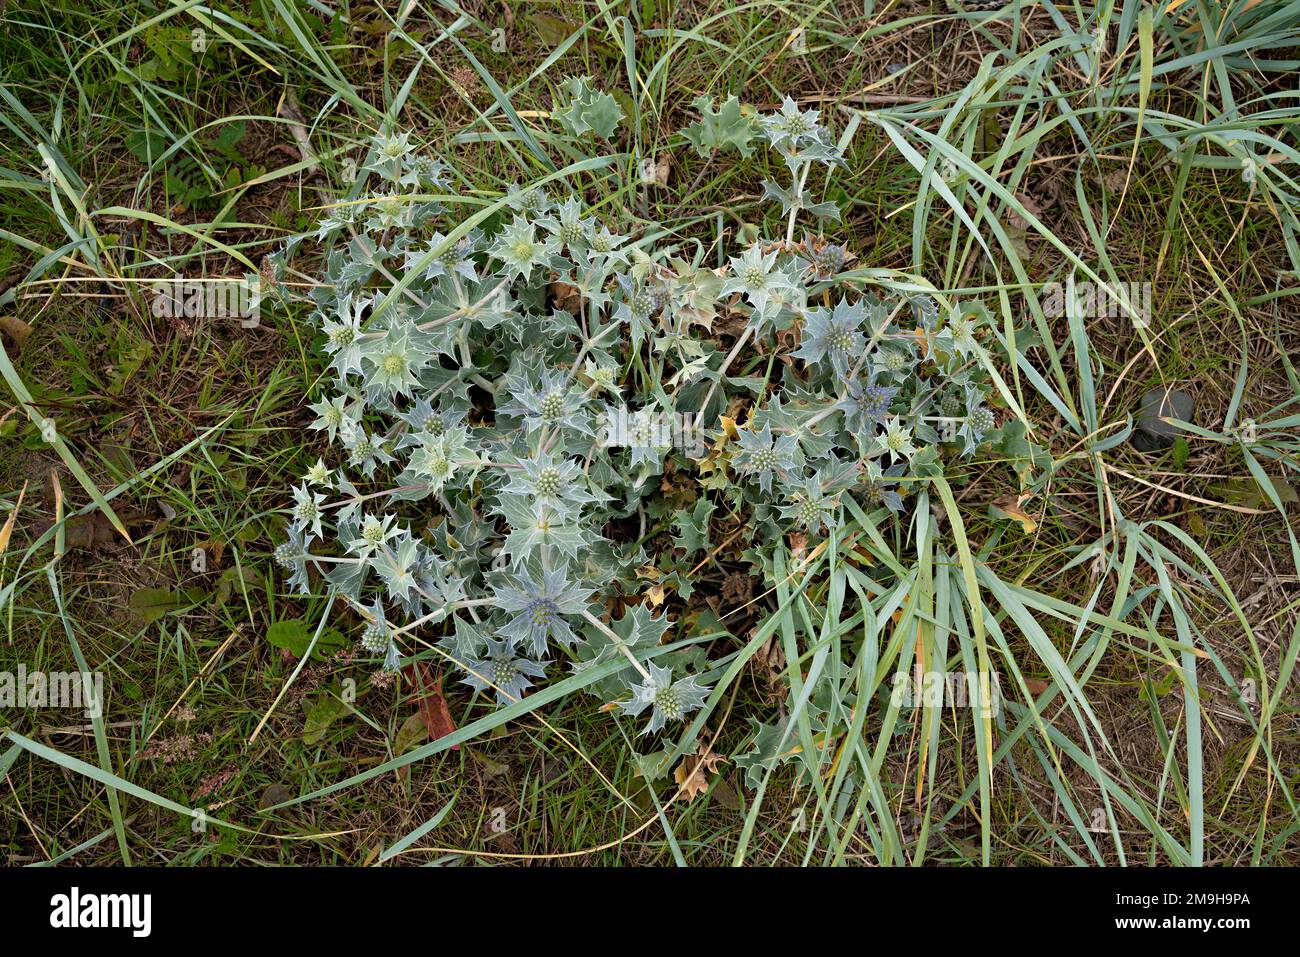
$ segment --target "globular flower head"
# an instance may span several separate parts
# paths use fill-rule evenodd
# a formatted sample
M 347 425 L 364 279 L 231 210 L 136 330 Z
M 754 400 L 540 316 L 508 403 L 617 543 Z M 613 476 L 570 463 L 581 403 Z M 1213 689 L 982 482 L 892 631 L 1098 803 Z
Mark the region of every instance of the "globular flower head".
M 304 529 L 310 529 L 318 538 L 323 535 L 322 525 L 324 494 L 312 492 L 304 481 L 299 487 L 292 490 L 294 502 L 292 509 L 292 519 L 295 526 Z
M 386 515 L 381 518 L 368 514 L 363 516 L 357 536 L 347 543 L 348 550 L 359 557 L 364 558 L 386 545 L 389 540 L 400 534 L 401 530 L 394 527 L 398 516 L 391 514 Z
M 615 379 L 617 371 L 614 366 L 597 364 L 591 360 L 586 360 L 584 371 L 595 389 L 616 395 L 620 393 Z
M 823 280 L 833 277 L 842 271 L 851 257 L 844 246 L 826 242 L 823 238 L 806 235 L 801 247 L 802 256 L 799 261 L 803 269 L 810 270 L 815 278 Z
M 607 267 L 616 263 L 624 265 L 628 263 L 627 252 L 620 247 L 629 237 L 612 233 L 606 226 L 601 225 L 591 230 L 581 250 L 582 254 L 592 267 Z
M 949 318 L 944 330 L 943 338 L 953 346 L 960 355 L 968 355 L 976 348 L 977 344 L 975 333 L 979 325 L 979 319 L 977 315 L 967 311 L 957 310 L 952 313 Z
M 916 365 L 917 359 L 915 349 L 909 342 L 898 342 L 882 348 L 875 355 L 876 368 L 878 372 L 885 373 L 897 380 L 908 376 Z
M 423 488 L 429 492 L 436 493 L 442 491 L 445 485 L 457 477 L 466 466 L 474 468 L 478 461 L 471 448 L 468 434 L 464 426 L 457 425 L 437 433 L 423 432 L 411 437 L 415 447 L 410 456 L 407 469 L 403 475 L 423 483 Z
M 349 455 L 349 464 L 360 469 L 368 477 L 372 477 L 379 463 L 386 464 L 394 461 L 394 457 L 388 450 L 383 442 L 365 429 L 359 426 L 351 431 L 343 434 L 343 444 Z
M 819 122 L 820 114 L 818 110 L 800 110 L 796 102 L 787 95 L 779 111 L 760 117 L 759 122 L 764 133 L 773 147 L 785 146 L 789 148 L 796 148 L 807 143 L 815 143 L 819 141 Z
M 486 638 L 487 652 L 485 657 L 470 664 L 470 672 L 462 681 L 478 691 L 493 690 L 499 704 L 511 704 L 521 699 L 533 683 L 532 678 L 544 677 L 546 662 L 517 657 L 513 640 L 498 640 Z
M 382 604 L 377 599 L 368 610 L 367 620 L 363 626 L 360 638 L 360 643 L 365 650 L 373 654 L 381 654 L 386 652 L 392 640 L 392 630 L 386 618 Z
M 731 258 L 729 275 L 724 282 L 719 294 L 725 296 L 738 292 L 742 293 L 753 310 L 748 324 L 759 330 L 773 324 L 788 310 L 801 304 L 804 297 L 803 290 L 784 269 L 777 266 L 779 251 L 775 249 L 765 252 L 759 243 L 755 243 L 740 256 Z
M 371 232 L 379 232 L 410 229 L 414 224 L 415 206 L 405 194 L 393 192 L 376 196 L 370 200 L 366 210 L 369 214 L 364 227 Z
M 372 158 L 370 162 L 363 168 L 378 173 L 389 179 L 397 179 L 394 170 L 398 168 L 401 162 L 408 157 L 412 150 L 409 132 L 397 133 L 391 130 L 383 130 L 371 139 Z
M 852 432 L 872 431 L 889 417 L 892 402 L 899 392 L 899 387 L 883 385 L 873 381 L 865 383 L 858 380 L 850 382 L 845 395 L 838 407 L 844 412 L 846 428 Z
M 478 249 L 481 234 L 476 229 L 440 251 L 424 270 L 424 278 L 432 280 L 441 277 L 462 277 L 470 282 L 478 282 L 477 266 L 472 256 Z M 406 266 L 409 270 L 445 245 L 447 237 L 440 232 L 435 232 L 423 250 L 408 251 L 406 255 Z
M 342 379 L 361 373 L 362 315 L 371 303 L 368 299 L 356 301 L 349 295 L 343 295 L 340 300 L 335 317 L 324 319 L 321 330 L 325 337 L 325 350 L 332 357 L 330 365 Z
M 343 395 L 328 399 L 322 399 L 308 406 L 318 417 L 307 427 L 319 431 L 326 431 L 329 441 L 333 442 L 339 434 L 346 436 L 359 428 L 359 402 L 349 406 L 349 396 Z
M 368 393 L 391 399 L 398 395 L 409 396 L 413 387 L 419 385 L 419 373 L 434 358 L 422 335 L 405 326 L 399 326 L 367 340 L 362 348 L 364 383 Z
M 833 309 L 821 308 L 808 311 L 808 323 L 803 331 L 800 348 L 792 354 L 810 363 L 828 362 L 837 374 L 844 375 L 860 358 L 866 343 L 861 329 L 867 313 L 860 303 L 850 303 L 842 297 Z
M 793 435 L 786 434 L 774 436 L 770 426 L 765 426 L 761 431 L 741 430 L 738 436 L 738 450 L 732 462 L 741 473 L 758 480 L 761 489 L 765 492 L 770 492 L 773 478 L 784 479 L 795 466 L 795 455 L 798 449 L 798 439 Z
M 884 432 L 875 437 L 875 448 L 882 453 L 887 454 L 891 463 L 898 459 L 910 459 L 916 454 L 917 450 L 912 440 L 912 431 L 901 423 L 898 417 L 893 417 L 888 423 Z
M 782 517 L 793 520 L 801 527 L 814 533 L 820 532 L 823 525 L 834 525 L 834 513 L 838 506 L 835 496 L 826 495 L 817 476 L 811 476 L 788 491 L 787 504 L 778 508 Z
M 568 248 L 571 252 L 583 249 L 587 244 L 595 223 L 594 219 L 582 217 L 583 205 L 577 197 L 572 196 L 554 210 L 553 214 L 538 219 L 538 225 L 552 234 L 558 241 L 560 245 Z
M 424 189 L 446 189 L 449 183 L 448 177 L 449 167 L 441 161 L 427 156 L 412 156 L 405 159 L 403 163 L 404 175 L 401 182 Z
M 545 428 L 552 430 L 570 428 L 589 433 L 589 424 L 584 409 L 587 398 L 584 390 L 564 372 L 544 368 L 540 373 L 525 371 L 507 376 L 508 391 L 502 390 L 509 398 L 499 404 L 498 413 L 522 417 L 530 433 Z
M 980 407 L 971 411 L 968 416 L 968 421 L 973 432 L 977 433 L 982 435 L 993 429 L 995 420 L 992 412 L 986 407 Z
M 292 523 L 288 528 L 286 541 L 277 546 L 274 552 L 274 561 L 284 570 L 290 572 L 288 579 L 289 585 L 295 588 L 299 594 L 309 594 L 307 566 L 310 546 L 315 536 L 296 523 Z
M 812 254 L 811 261 L 818 278 L 828 278 L 839 272 L 844 266 L 846 255 L 844 247 L 833 244 L 828 244 L 821 249 L 816 251 Z
M 621 293 L 619 297 L 613 318 L 620 322 L 627 323 L 630 330 L 632 342 L 638 344 L 643 341 L 652 326 L 653 319 L 662 312 L 666 301 L 650 284 L 621 273 L 617 278 Z
M 554 206 L 554 202 L 541 188 L 523 188 L 514 183 L 507 192 L 506 200 L 510 208 L 527 216 L 536 218 L 545 214 Z
M 701 708 L 708 696 L 708 688 L 700 684 L 694 676 L 689 676 L 674 682 L 672 669 L 648 663 L 649 678 L 632 688 L 633 696 L 631 700 L 620 704 L 621 711 L 632 716 L 639 716 L 647 707 L 652 709 L 650 721 L 642 731 L 642 735 L 653 733 L 663 728 L 668 721 L 681 721 L 691 712 Z
M 519 468 L 512 471 L 511 480 L 502 491 L 531 496 L 535 502 L 552 506 L 567 512 L 570 505 L 595 501 L 597 497 L 590 492 L 580 465 L 572 459 L 550 452 L 543 451 L 532 457 L 519 461 Z
M 496 587 L 497 606 L 514 616 L 499 632 L 513 642 L 522 642 L 534 656 L 540 658 L 546 653 L 548 640 L 552 637 L 566 646 L 576 641 L 577 637 L 565 619 L 586 609 L 592 598 L 592 590 L 570 582 L 563 568 L 544 571 L 540 581 L 525 573 L 516 581 Z
M 397 413 L 397 418 L 406 423 L 411 428 L 398 443 L 399 448 L 417 447 L 423 444 L 426 436 L 440 436 L 461 426 L 467 414 L 464 409 L 452 407 L 435 407 L 425 396 L 420 396 L 406 411 Z
M 983 404 L 983 396 L 976 389 L 969 389 L 966 396 L 967 412 L 965 420 L 956 433 L 966 441 L 961 454 L 968 455 L 976 450 L 987 434 L 996 428 L 996 418 L 992 410 Z
M 904 471 L 906 466 L 900 463 L 882 471 L 878 463 L 869 460 L 866 464 L 860 487 L 860 494 L 863 502 L 869 509 L 884 506 L 896 513 L 901 513 L 904 509 L 902 496 L 896 489 L 898 478 Z
M 316 463 L 309 468 L 304 476 L 304 480 L 308 483 L 329 488 L 333 484 L 331 479 L 332 471 L 327 467 L 322 459 L 318 458 Z
M 778 254 L 776 250 L 764 253 L 761 245 L 756 242 L 738 257 L 731 257 L 731 277 L 723 289 L 724 295 L 737 291 L 743 292 L 752 302 L 754 296 L 761 295 L 767 287 L 775 266 Z
M 537 237 L 534 224 L 520 216 L 516 216 L 511 224 L 503 229 L 490 251 L 492 256 L 501 261 L 503 274 L 510 278 L 521 277 L 529 281 L 534 268 L 543 267 L 549 264 L 552 257 L 559 252 L 559 240 L 552 236 Z

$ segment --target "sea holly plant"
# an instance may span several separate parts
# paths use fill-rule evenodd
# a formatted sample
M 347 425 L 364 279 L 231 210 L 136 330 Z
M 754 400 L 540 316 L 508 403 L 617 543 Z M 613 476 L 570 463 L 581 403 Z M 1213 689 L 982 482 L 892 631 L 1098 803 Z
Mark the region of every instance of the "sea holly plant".
M 832 140 L 829 131 L 819 123 L 819 110 L 801 110 L 792 98 L 786 97 L 779 111 L 760 119 L 761 129 L 773 149 L 784 159 L 790 174 L 790 186 L 783 186 L 771 180 L 765 180 L 763 185 L 766 196 L 778 201 L 788 222 L 786 239 L 788 243 L 793 237 L 796 214 L 802 211 L 822 220 L 838 220 L 840 212 L 836 204 L 828 201 L 812 202 L 807 195 L 808 178 L 813 166 L 818 164 L 843 167 L 845 163 L 842 153 Z
M 811 198 L 811 170 L 840 170 L 846 162 L 818 113 L 786 100 L 778 112 L 752 120 L 733 98 L 687 131 L 687 138 L 707 152 L 764 139 L 790 174 L 788 185 L 766 184 L 780 233 L 735 247 L 719 269 L 684 257 L 678 245 L 628 237 L 673 233 L 599 215 L 587 190 L 515 184 L 494 199 L 494 216 L 467 225 L 457 207 L 431 202 L 459 182 L 445 159 L 423 156 L 409 133 L 385 129 L 371 141 L 360 199 L 332 208 L 312 237 L 323 255 L 324 275 L 305 297 L 324 373 L 308 400 L 311 429 L 328 448 L 285 499 L 286 529 L 274 557 L 298 594 L 330 588 L 352 609 L 361 650 L 393 669 L 416 654 L 443 656 L 473 691 L 504 706 L 570 674 L 609 708 L 640 719 L 642 734 L 674 733 L 707 704 L 717 673 L 683 616 L 645 595 L 647 566 L 685 597 L 692 587 L 687 561 L 711 548 L 710 519 L 720 509 L 743 520 L 754 574 L 774 577 L 772 554 L 794 533 L 813 547 L 842 525 L 847 505 L 884 523 L 902 519 L 910 505 L 909 483 L 936 473 L 946 457 L 972 455 L 1000 433 L 981 343 L 990 337 L 982 310 L 865 278 L 846 245 L 795 228 L 837 219 L 835 205 Z M 583 79 L 568 82 L 554 119 L 575 136 L 611 137 L 622 114 L 615 101 Z M 757 387 L 727 374 L 749 343 L 766 353 L 794 337 L 784 372 Z M 646 517 L 658 516 L 684 556 L 646 554 Z M 668 475 L 697 480 L 684 499 L 662 503 Z M 711 331 L 720 315 L 739 319 L 729 347 Z M 277 258 L 281 269 L 302 247 L 298 241 Z

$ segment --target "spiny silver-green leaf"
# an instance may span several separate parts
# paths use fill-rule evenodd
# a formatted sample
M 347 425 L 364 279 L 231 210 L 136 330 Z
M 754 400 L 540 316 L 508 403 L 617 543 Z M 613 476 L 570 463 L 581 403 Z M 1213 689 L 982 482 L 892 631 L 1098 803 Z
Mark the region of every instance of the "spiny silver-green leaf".
M 716 113 L 713 108 L 714 100 L 707 96 L 700 96 L 691 104 L 701 115 L 701 119 L 685 127 L 682 132 L 700 156 L 709 157 L 712 153 L 730 147 L 735 148 L 747 159 L 755 151 L 750 141 L 757 136 L 759 131 L 757 123 L 743 113 L 738 99 L 734 96 L 728 98 Z

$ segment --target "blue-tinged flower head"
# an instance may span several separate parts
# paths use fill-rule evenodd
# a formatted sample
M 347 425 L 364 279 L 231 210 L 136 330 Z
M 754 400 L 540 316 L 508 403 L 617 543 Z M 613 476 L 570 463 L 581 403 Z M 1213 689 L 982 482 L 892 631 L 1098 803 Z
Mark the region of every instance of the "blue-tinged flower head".
M 406 423 L 410 428 L 402 437 L 398 444 L 398 448 L 418 447 L 424 443 L 426 436 L 439 436 L 463 426 L 467 414 L 465 409 L 452 407 L 435 406 L 421 394 L 406 411 L 397 413 L 397 418 Z
M 845 426 L 851 432 L 873 431 L 888 418 L 892 403 L 900 390 L 898 386 L 884 385 L 873 381 L 864 383 L 858 379 L 849 383 L 845 396 L 838 404 L 845 416 Z
M 544 677 L 546 661 L 536 661 L 516 656 L 515 643 L 511 640 L 498 640 L 486 638 L 487 652 L 486 657 L 470 663 L 470 673 L 463 679 L 464 683 L 479 691 L 493 690 L 499 703 L 508 705 L 520 700 L 533 683 L 530 679 Z
M 847 263 L 852 258 L 844 246 L 827 242 L 822 238 L 806 234 L 800 246 L 800 255 L 797 261 L 801 273 L 809 270 L 816 279 L 824 280 L 832 278 L 842 271 Z
M 593 590 L 568 581 L 567 569 L 557 568 L 543 572 L 540 582 L 527 572 L 518 578 L 495 588 L 497 606 L 513 616 L 498 633 L 524 645 L 538 659 L 546 653 L 548 641 L 552 637 L 567 647 L 577 640 L 565 617 L 581 614 L 592 600 Z
M 543 428 L 554 429 L 573 428 L 588 434 L 591 427 L 584 409 L 588 396 L 576 379 L 561 371 L 545 368 L 538 372 L 525 368 L 516 372 L 507 373 L 504 387 L 499 393 L 498 414 L 523 417 L 529 434 Z

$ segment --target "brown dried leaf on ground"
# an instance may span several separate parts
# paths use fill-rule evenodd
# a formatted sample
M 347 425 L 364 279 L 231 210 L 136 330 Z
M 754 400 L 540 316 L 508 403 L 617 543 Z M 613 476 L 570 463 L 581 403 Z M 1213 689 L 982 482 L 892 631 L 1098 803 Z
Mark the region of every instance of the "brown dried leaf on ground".
M 788 690 L 784 677 L 787 661 L 776 635 L 771 635 L 751 659 L 751 664 L 757 676 L 765 683 L 768 697 L 778 700 L 787 696 Z
M 418 715 L 425 726 L 431 739 L 436 740 L 453 732 L 456 728 L 442 690 L 443 679 L 441 675 L 434 679 L 427 665 L 421 662 L 408 665 L 403 672 L 419 696 L 416 701 Z M 460 750 L 460 745 L 452 745 L 452 750 Z
M 686 756 L 674 771 L 674 778 L 687 802 L 691 802 L 709 789 L 712 777 L 717 776 L 719 764 L 726 760 L 724 756 L 713 752 L 708 743 L 702 742 L 696 753 Z
M 1020 523 L 1025 534 L 1032 534 L 1037 528 L 1037 520 L 1024 509 L 1025 504 L 1032 496 L 1031 492 L 1018 495 L 1014 494 L 1003 497 L 989 504 L 989 513 L 991 517 L 1014 519 Z
M 579 288 L 563 281 L 554 281 L 547 286 L 554 308 L 570 313 L 572 315 L 581 315 L 583 311 L 583 300 Z

